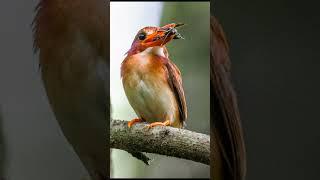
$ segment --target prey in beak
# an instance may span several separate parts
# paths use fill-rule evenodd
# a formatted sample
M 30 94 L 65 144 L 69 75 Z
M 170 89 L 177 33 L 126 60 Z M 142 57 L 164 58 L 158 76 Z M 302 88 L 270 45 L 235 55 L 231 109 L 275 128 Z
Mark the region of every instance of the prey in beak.
M 176 28 L 179 27 L 186 25 L 184 23 L 180 23 L 176 24 L 172 23 L 162 27 L 159 31 L 164 31 L 167 37 L 169 35 L 174 35 L 173 39 L 184 39 L 182 35 L 179 33 L 178 32 Z
M 164 40 L 167 40 L 165 39 L 169 36 L 172 36 L 173 34 L 173 39 L 184 39 L 182 35 L 179 33 L 178 32 L 176 28 L 185 25 L 184 23 L 180 23 L 176 24 L 172 23 L 173 24 L 169 24 L 165 26 L 161 27 L 159 31 L 160 31 L 164 32 L 165 36 Z
M 179 27 L 183 26 L 185 24 L 181 23 L 175 24 L 176 23 L 172 23 L 162 27 L 158 27 L 153 29 L 153 33 L 151 30 L 151 34 L 148 30 L 148 28 L 154 28 L 152 27 L 146 27 L 145 31 L 147 32 L 146 34 L 142 34 L 137 37 L 143 39 L 145 35 L 145 39 L 141 42 L 142 45 L 150 47 L 157 46 L 162 46 L 169 42 L 173 39 L 184 39 L 182 35 L 180 34 L 176 28 Z M 148 31 L 150 33 L 149 35 L 148 33 Z
M 132 55 L 143 51 L 148 48 L 158 46 L 162 47 L 173 39 L 184 39 L 182 35 L 178 32 L 177 28 L 182 26 L 185 24 L 181 23 L 172 23 L 161 27 L 153 27 L 151 26 L 145 27 L 138 32 L 132 44 L 130 49 L 127 53 Z

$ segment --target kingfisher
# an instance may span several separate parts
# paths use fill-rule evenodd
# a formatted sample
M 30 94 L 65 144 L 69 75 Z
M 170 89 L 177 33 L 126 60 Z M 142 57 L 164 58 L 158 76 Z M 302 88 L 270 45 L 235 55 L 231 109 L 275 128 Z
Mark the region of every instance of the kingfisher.
M 103 0 L 41 0 L 36 9 L 36 15 L 33 22 L 35 50 L 39 50 L 39 61 L 42 79 L 49 102 L 64 135 L 77 154 L 86 169 L 93 180 L 104 180 L 108 178 L 109 174 L 107 170 L 109 165 L 107 144 L 109 137 L 107 136 L 110 100 L 109 97 L 109 81 L 108 77 L 109 71 L 109 50 L 108 45 L 109 41 L 108 24 L 109 20 L 108 13 L 109 9 L 107 1 Z
M 184 128 L 187 117 L 187 107 L 185 95 L 183 87 L 181 73 L 177 66 L 169 59 L 169 54 L 165 45 L 174 39 L 183 39 L 182 35 L 178 32 L 176 28 L 183 26 L 183 23 L 171 23 L 161 27 L 147 26 L 138 31 L 126 56 L 121 65 L 121 77 L 125 93 L 130 104 L 138 117 L 128 122 L 128 128 L 138 122 L 145 122 L 150 123 L 145 127 L 150 128 L 157 126 L 170 126 L 178 128 Z

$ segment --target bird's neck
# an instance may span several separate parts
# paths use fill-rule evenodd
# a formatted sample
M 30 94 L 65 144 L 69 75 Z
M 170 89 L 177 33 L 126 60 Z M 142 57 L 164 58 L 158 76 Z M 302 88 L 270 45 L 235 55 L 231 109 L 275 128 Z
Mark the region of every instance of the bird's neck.
M 140 55 L 154 55 L 167 58 L 166 49 L 165 47 L 155 46 L 157 47 L 150 47 L 145 49 L 144 51 L 140 52 Z
M 133 47 L 128 51 L 128 56 L 136 55 L 140 55 L 144 56 L 149 55 L 154 55 L 166 58 L 168 58 L 169 55 L 166 47 L 164 46 L 157 46 L 153 47 L 149 47 L 145 48 Z
M 127 56 L 124 60 L 121 65 L 121 77 L 123 77 L 126 73 L 134 71 L 140 71 L 146 69 L 150 69 L 154 68 L 154 66 L 166 64 L 169 61 L 168 54 L 167 50 L 165 46 L 159 46 L 155 47 L 151 47 L 147 48 L 142 51 L 135 51 L 137 52 L 132 51 L 132 49 L 129 51 Z

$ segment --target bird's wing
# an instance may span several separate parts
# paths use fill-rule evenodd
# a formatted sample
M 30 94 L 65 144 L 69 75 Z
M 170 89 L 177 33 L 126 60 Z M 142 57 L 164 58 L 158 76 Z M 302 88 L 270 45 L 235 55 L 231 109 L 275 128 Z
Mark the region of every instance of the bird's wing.
M 168 84 L 169 82 L 170 87 L 174 93 L 178 103 L 179 110 L 180 116 L 180 120 L 183 125 L 185 125 L 185 121 L 187 118 L 187 108 L 186 101 L 185 97 L 182 83 L 181 74 L 179 70 L 176 65 L 169 60 L 165 63 L 165 65 L 167 72 Z
M 222 157 L 222 159 L 216 161 L 222 161 L 222 172 L 217 173 L 222 173 L 223 179 L 238 180 L 244 180 L 246 168 L 245 149 L 239 112 L 236 95 L 231 82 L 230 75 L 230 61 L 228 53 L 228 44 L 224 33 L 221 26 L 215 18 L 211 16 L 211 44 L 211 70 L 210 75 L 212 91 L 211 98 L 211 106 L 212 104 L 211 116 L 213 119 L 212 128 L 215 140 L 214 141 L 219 148 L 215 148 L 220 152 L 215 155 L 218 159 L 219 153 Z

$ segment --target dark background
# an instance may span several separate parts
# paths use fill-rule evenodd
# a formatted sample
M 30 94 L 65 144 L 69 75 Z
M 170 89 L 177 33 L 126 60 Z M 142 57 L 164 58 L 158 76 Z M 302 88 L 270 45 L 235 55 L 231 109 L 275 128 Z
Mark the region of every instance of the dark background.
M 33 54 L 32 32 L 31 25 L 34 15 L 34 9 L 39 0 L 24 1 L 26 0 L 2 0 L 0 4 L 0 106 L 3 118 L 0 118 L 0 167 L 4 167 L 0 170 L 0 178 L 4 176 L 6 180 L 80 180 L 87 175 L 87 173 L 63 135 L 55 119 L 48 103 L 41 79 L 41 75 L 38 66 L 38 54 Z
M 248 163 L 248 180 L 265 180 L 276 179 L 283 180 L 320 179 L 319 169 L 320 155 L 320 120 L 319 116 L 320 88 L 319 78 L 320 62 L 319 46 L 320 38 L 320 16 L 319 7 L 316 3 L 309 1 L 293 1 L 263 0 L 255 1 L 221 0 L 211 3 L 211 12 L 219 19 L 225 30 L 231 46 L 232 73 L 239 100 L 241 116 L 244 126 Z

